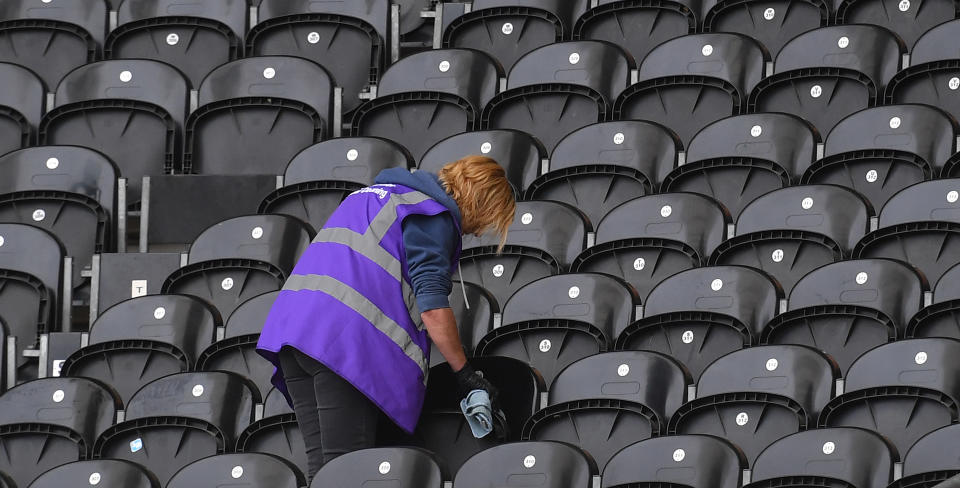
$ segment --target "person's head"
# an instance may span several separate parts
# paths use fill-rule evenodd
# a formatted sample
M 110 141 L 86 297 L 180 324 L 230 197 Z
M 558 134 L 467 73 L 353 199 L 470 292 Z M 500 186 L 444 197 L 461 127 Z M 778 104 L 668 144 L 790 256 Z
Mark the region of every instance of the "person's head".
M 494 232 L 499 235 L 500 249 L 505 244 L 508 230 L 514 218 L 515 202 L 513 191 L 507 179 L 505 170 L 493 159 L 481 156 L 468 156 L 448 164 L 439 171 L 438 176 L 443 187 L 455 200 L 461 212 L 463 233 L 478 235 L 488 232 Z

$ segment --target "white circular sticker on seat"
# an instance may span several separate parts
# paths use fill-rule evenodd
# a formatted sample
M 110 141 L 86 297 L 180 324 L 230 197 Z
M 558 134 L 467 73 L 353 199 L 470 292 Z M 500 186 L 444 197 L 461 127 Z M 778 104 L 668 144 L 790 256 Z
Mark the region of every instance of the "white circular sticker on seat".
M 313 31 L 309 33 L 308 32 L 307 39 L 308 43 L 313 44 L 317 44 L 320 40 L 320 36 L 318 32 Z
M 359 154 L 359 153 L 357 149 L 349 149 L 347 153 L 347 160 L 350 161 L 354 161 L 358 158 Z
M 772 253 L 771 257 L 773 261 L 778 263 L 782 261 L 784 257 L 784 251 L 781 249 L 777 249 L 772 252 Z
M 232 278 L 228 277 L 222 280 L 221 284 L 221 288 L 226 291 L 226 290 L 230 290 L 234 286 L 234 282 Z
M 892 117 L 889 122 L 889 125 L 891 129 L 896 129 L 900 127 L 901 123 L 902 122 L 900 117 Z
M 625 135 L 621 132 L 617 132 L 614 136 L 613 140 L 614 144 L 619 145 L 623 144 L 625 141 Z
M 865 272 L 860 272 L 856 275 L 855 280 L 857 284 L 861 285 L 865 284 L 868 280 L 868 274 Z
M 253 239 L 258 239 L 262 238 L 263 234 L 263 228 L 259 226 L 256 227 L 251 230 L 251 235 Z
M 765 366 L 768 371 L 774 371 L 778 368 L 779 364 L 778 360 L 775 358 L 769 358 L 766 363 Z
M 827 455 L 828 455 L 832 454 L 835 450 L 835 446 L 834 442 L 828 441 L 823 444 L 822 448 L 822 452 Z
M 52 398 L 53 402 L 58 403 L 62 402 L 64 400 L 65 394 L 63 390 L 58 389 L 53 393 Z
M 960 195 L 957 190 L 952 190 L 947 193 L 946 199 L 948 203 L 953 203 L 957 202 L 958 198 Z
M 634 260 L 633 266 L 635 270 L 640 271 L 644 269 L 645 267 L 645 259 L 643 258 L 638 258 Z
M 749 422 L 749 418 L 747 413 L 745 412 L 742 412 L 738 413 L 735 419 L 736 424 L 740 426 L 744 426 Z
M 513 33 L 514 27 L 512 23 L 507 22 L 502 25 L 502 26 L 501 30 L 504 35 L 509 35 Z
M 5 240 L 3 236 L 0 236 L 0 247 L 4 246 Z
M 574 52 L 569 55 L 568 60 L 570 64 L 575 65 L 579 63 L 580 59 L 580 54 L 576 52 Z
M 481 144 L 481 152 L 484 154 L 488 154 L 492 149 L 492 144 L 489 142 L 485 142 Z
M 88 482 L 89 484 L 94 486 L 100 483 L 101 479 L 101 474 L 97 472 L 93 472 L 88 478 Z
M 523 465 L 527 468 L 531 468 L 535 466 L 536 462 L 536 458 L 532 455 L 527 455 L 523 460 Z
M 927 353 L 923 351 L 919 351 L 915 356 L 914 360 L 916 364 L 920 365 L 925 364 L 928 358 Z
M 752 137 L 758 137 L 763 134 L 762 133 L 763 131 L 761 126 L 759 125 L 755 125 L 751 128 L 750 133 Z
M 905 12 L 909 11 L 911 4 L 909 0 L 901 0 L 899 3 L 898 7 L 901 12 Z
M 807 197 L 802 200 L 801 205 L 802 209 L 808 210 L 812 208 L 814 202 L 812 198 L 811 197 Z
M 174 33 L 171 33 L 166 36 L 166 43 L 171 46 L 173 46 L 179 43 L 180 38 L 178 34 Z
M 449 70 L 451 66 L 450 62 L 446 60 L 440 62 L 438 67 L 439 71 L 444 73 L 448 71 L 450 71 Z
M 713 46 L 709 44 L 707 44 L 703 46 L 701 51 L 703 56 L 710 56 L 713 52 Z
M 33 220 L 39 222 L 44 220 L 46 216 L 45 211 L 42 209 L 36 209 L 32 214 L 32 216 Z
M 268 67 L 263 70 L 263 77 L 267 79 L 272 79 L 274 78 L 276 74 L 276 70 L 272 67 Z
M 580 293 L 580 289 L 576 286 L 573 286 L 569 288 L 568 293 L 569 298 L 574 299 L 578 297 Z
M 955 90 L 960 89 L 960 77 L 952 77 L 948 82 L 948 88 L 951 90 Z
M 154 311 L 153 315 L 156 320 L 160 320 L 164 318 L 166 312 L 164 307 L 157 307 Z
M 231 473 L 231 477 L 235 479 L 237 479 L 243 476 L 244 471 L 242 466 L 236 466 L 232 468 Z
M 493 268 L 492 272 L 495 277 L 500 277 L 503 275 L 504 271 L 504 266 L 500 264 L 496 264 Z
M 722 289 L 723 285 L 723 281 L 720 279 L 714 279 L 711 283 L 711 289 L 714 291 L 718 291 Z
M 49 169 L 54 170 L 52 169 L 57 169 L 60 163 L 58 158 L 53 157 L 46 159 L 46 167 Z
M 385 475 L 389 473 L 391 469 L 391 464 L 385 461 L 379 464 L 378 470 L 380 474 Z
M 844 36 L 843 36 L 838 39 L 838 43 L 837 43 L 839 48 L 844 49 L 848 47 L 850 42 L 848 37 Z
M 129 71 L 125 70 L 120 73 L 119 78 L 121 82 L 126 83 L 131 81 L 132 79 L 132 73 Z
M 202 396 L 204 392 L 204 386 L 200 384 L 196 384 L 192 389 L 192 394 L 194 397 L 198 397 Z
M 775 17 L 775 9 L 773 8 L 766 8 L 763 14 L 764 18 L 764 19 L 769 21 L 774 19 Z
M 865 178 L 868 183 L 873 183 L 877 181 L 878 177 L 878 172 L 875 170 L 870 169 L 867 173 L 866 172 Z
M 532 221 L 534 216 L 530 213 L 524 213 L 521 217 L 521 223 L 524 225 L 529 225 Z
M 682 462 L 685 458 L 685 451 L 682 449 L 677 449 L 673 452 L 672 457 L 675 462 Z
M 660 215 L 665 218 L 669 217 L 672 213 L 672 208 L 670 205 L 666 205 L 660 208 Z
M 630 370 L 629 365 L 626 364 L 622 364 L 618 366 L 617 372 L 618 376 L 623 377 L 628 375 Z
M 549 351 L 551 349 L 552 345 L 551 341 L 547 339 L 543 339 L 539 344 L 539 349 L 540 351 L 545 353 Z
M 694 334 L 692 330 L 687 330 L 682 333 L 681 339 L 683 343 L 688 344 L 692 343 L 694 339 Z
M 819 85 L 813 85 L 810 90 L 810 93 L 811 97 L 815 98 L 819 98 L 822 94 L 822 87 Z

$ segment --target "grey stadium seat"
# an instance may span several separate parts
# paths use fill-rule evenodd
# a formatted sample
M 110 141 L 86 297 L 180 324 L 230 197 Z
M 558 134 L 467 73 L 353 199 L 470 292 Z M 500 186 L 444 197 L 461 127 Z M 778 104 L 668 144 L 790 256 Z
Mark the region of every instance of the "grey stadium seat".
M 519 480 L 538 480 L 538 485 L 547 488 L 586 488 L 591 486 L 593 475 L 597 474 L 597 468 L 594 462 L 577 447 L 564 443 L 552 441 L 543 442 L 521 442 L 492 447 L 473 456 L 459 469 L 454 480 L 457 486 L 465 488 L 485 488 L 491 486 L 509 486 Z M 498 466 L 497 470 L 491 470 L 490 466 Z
M 633 1 L 601 0 L 578 19 L 573 34 L 575 39 L 590 39 L 607 41 L 622 46 L 634 59 L 638 65 L 654 47 L 668 40 L 695 32 L 701 17 L 700 0 L 686 1 L 667 1 L 646 3 Z M 624 28 L 627 24 L 632 28 Z
M 380 483 L 388 483 L 398 488 L 441 488 L 445 480 L 450 478 L 431 453 L 425 450 L 411 447 L 386 447 L 359 450 L 348 453 L 325 464 L 315 476 L 310 486 L 314 488 L 322 488 L 332 486 L 347 488 L 368 486 Z
M 90 485 L 105 483 L 105 486 L 120 486 L 132 488 L 162 488 L 159 482 L 153 474 L 140 465 L 129 461 L 113 459 L 98 459 L 78 461 L 60 466 L 44 473 L 28 486 L 32 488 L 69 488 L 74 486 L 78 483 L 86 483 Z
M 628 446 L 616 454 L 607 465 L 603 473 L 602 488 L 608 488 L 645 482 L 681 482 L 694 488 L 740 488 L 742 479 L 742 470 L 747 468 L 746 460 L 738 448 L 723 438 L 693 434 L 648 439 Z
M 436 174 L 447 164 L 458 160 L 467 154 L 487 156 L 497 161 L 506 171 L 508 180 L 513 187 L 516 195 L 521 195 L 526 188 L 540 173 L 542 161 L 548 155 L 540 142 L 530 135 L 516 130 L 496 129 L 492 130 L 467 132 L 451 136 L 437 143 L 426 152 L 417 165 L 418 170 L 425 170 Z
M 290 462 L 272 455 L 259 453 L 237 453 L 217 455 L 201 459 L 185 466 L 170 479 L 167 488 L 187 488 L 201 486 L 219 486 L 237 483 L 244 483 L 248 486 L 270 486 L 276 488 L 298 488 L 306 485 L 305 476 Z
M 807 31 L 828 25 L 831 19 L 831 0 L 806 0 L 799 2 L 781 1 L 733 0 L 723 0 L 706 3 L 711 6 L 704 16 L 703 29 L 708 32 L 735 32 L 754 38 L 768 49 L 772 57 L 776 58 L 782 47 L 793 38 Z

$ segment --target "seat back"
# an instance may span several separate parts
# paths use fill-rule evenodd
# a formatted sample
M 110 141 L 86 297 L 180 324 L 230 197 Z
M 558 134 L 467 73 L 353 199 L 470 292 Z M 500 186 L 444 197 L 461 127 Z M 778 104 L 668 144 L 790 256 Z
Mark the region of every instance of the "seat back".
M 7 63 L 0 63 L 0 82 L 6 87 L 0 95 L 0 106 L 9 107 L 25 118 L 28 123 L 34 127 L 38 127 L 44 108 L 44 90 L 43 82 L 31 71 L 19 65 Z
M 96 381 L 84 378 L 51 377 L 26 382 L 14 387 L 0 396 L 0 425 L 23 423 L 37 423 L 63 426 L 80 435 L 86 444 L 87 449 L 91 448 L 97 435 L 115 422 L 117 410 L 123 408 L 120 400 L 112 390 Z
M 770 60 L 770 56 L 762 46 L 749 37 L 737 34 L 725 33 L 708 33 L 688 35 L 666 41 L 650 51 L 641 63 L 639 69 L 639 80 L 643 81 L 658 78 L 689 75 L 710 77 L 726 81 L 734 86 L 743 100 L 764 75 L 766 62 Z
M 960 299 L 960 263 L 947 270 L 936 284 L 933 293 L 933 303 L 941 303 L 952 300 Z
M 102 45 L 107 27 L 107 4 L 102 0 L 82 0 L 68 2 L 64 4 L 38 3 L 32 0 L 9 0 L 0 5 L 0 19 L 7 20 L 25 20 L 29 19 L 50 20 L 67 23 L 81 28 L 89 34 L 95 40 L 97 44 Z
M 298 219 L 283 215 L 251 215 L 230 219 L 213 225 L 198 236 L 191 245 L 188 262 L 191 264 L 225 258 L 234 258 L 251 259 L 269 263 L 289 273 L 293 268 L 299 256 L 311 242 L 313 230 Z
M 387 480 L 392 485 L 398 488 L 441 488 L 445 479 L 450 477 L 443 471 L 432 453 L 422 449 L 407 447 L 360 449 L 346 454 L 324 464 L 322 468 L 315 476 L 310 486 L 316 488 L 334 486 L 365 485 L 379 483 Z
M 245 302 L 235 309 L 225 323 L 225 339 L 230 338 L 260 333 L 273 304 L 280 292 L 275 291 L 262 294 Z
M 950 448 L 960 434 L 960 424 L 954 424 L 935 430 L 918 440 L 903 457 L 903 476 L 907 476 L 938 471 L 952 471 L 957 470 L 957 455 Z
M 913 185 L 902 190 L 892 197 L 880 211 L 879 218 L 879 226 L 883 228 L 911 222 L 934 221 L 940 221 L 960 223 L 960 206 L 957 195 L 960 190 L 960 179 L 951 178 L 923 182 Z
M 187 488 L 203 486 L 219 486 L 240 483 L 245 483 L 249 486 L 271 486 L 277 488 L 298 488 L 306 485 L 305 476 L 291 462 L 272 455 L 259 453 L 239 453 L 237 454 L 223 454 L 202 459 L 185 466 L 172 477 L 166 486 L 168 488 Z
M 287 166 L 284 175 L 284 185 L 288 186 L 312 181 L 329 180 L 352 182 L 367 185 L 373 184 L 374 179 L 380 171 L 394 167 L 407 168 L 411 165 L 411 158 L 404 148 L 390 140 L 371 137 L 346 137 L 328 140 L 308 147 L 296 155 Z
M 78 482 L 96 485 L 103 481 L 127 488 L 162 488 L 155 476 L 143 467 L 133 462 L 116 459 L 96 459 L 77 461 L 59 466 L 46 472 L 41 475 L 28 486 L 32 488 L 70 488 L 76 486 Z
M 855 361 L 846 375 L 845 390 L 850 392 L 871 387 L 906 385 L 927 388 L 941 392 L 952 398 L 954 402 L 960 402 L 960 377 L 954 373 L 956 369 L 956 356 L 960 351 L 960 341 L 946 338 L 923 338 L 898 341 L 877 347 L 865 353 Z
M 542 160 L 548 156 L 540 141 L 521 131 L 505 129 L 491 130 L 466 132 L 449 137 L 437 143 L 425 153 L 416 168 L 436 173 L 445 165 L 458 160 L 466 154 L 481 154 L 497 161 L 506 171 L 508 180 L 512 184 L 516 194 L 520 195 L 523 191 L 540 173 Z
M 911 50 L 911 65 L 917 65 L 934 61 L 948 59 L 955 59 L 960 55 L 949 41 L 956 38 L 960 33 L 960 18 L 942 23 L 928 30 L 916 41 Z
M 564 32 L 568 32 L 572 28 L 574 20 L 587 8 L 586 2 L 558 0 L 480 0 L 475 2 L 473 10 L 491 9 L 498 7 L 524 7 L 548 12 L 556 16 L 564 28 Z
M 133 22 L 154 19 L 162 19 L 166 17 L 193 18 L 211 20 L 227 26 L 236 38 L 241 39 L 246 31 L 248 7 L 246 2 L 242 0 L 227 0 L 220 2 L 201 2 L 185 4 L 176 0 L 123 0 L 116 9 L 118 27 Z
M 547 488 L 585 488 L 591 485 L 593 475 L 598 473 L 596 464 L 577 447 L 562 442 L 547 441 L 543 442 L 519 442 L 492 447 L 477 454 L 461 466 L 454 479 L 456 486 L 464 488 L 485 488 L 491 486 L 508 486 L 518 479 L 538 479 L 538 485 Z M 495 465 L 498 469 L 489 469 Z
M 609 461 L 603 473 L 602 488 L 625 485 L 634 486 L 633 483 L 656 482 L 682 482 L 692 488 L 737 488 L 741 487 L 742 471 L 748 466 L 745 457 L 734 445 L 723 439 L 712 436 L 691 434 L 647 439 L 624 448 Z
M 389 40 L 390 5 L 388 0 L 365 0 L 345 2 L 317 2 L 313 0 L 260 0 L 257 19 L 262 22 L 276 18 L 301 14 L 330 14 L 340 16 L 349 17 L 360 20 L 374 28 L 383 40 Z
M 507 84 L 508 90 L 526 86 L 556 83 L 564 83 L 585 86 L 601 94 L 608 103 L 612 103 L 615 97 L 628 85 L 633 62 L 617 45 L 600 41 L 573 41 L 555 43 L 535 49 L 518 60 L 509 73 Z
M 902 39 L 908 48 L 912 47 L 920 36 L 946 19 L 952 19 L 957 16 L 958 8 L 954 1 L 941 1 L 929 2 L 921 8 L 915 4 L 886 3 L 882 0 L 835 0 L 836 10 L 836 24 L 870 24 L 879 26 L 889 29 Z
M 440 92 L 455 95 L 469 102 L 478 113 L 496 93 L 499 86 L 500 68 L 494 60 L 482 52 L 468 49 L 443 49 L 422 52 L 408 56 L 388 68 L 380 80 L 377 93 L 379 97 L 409 92 Z

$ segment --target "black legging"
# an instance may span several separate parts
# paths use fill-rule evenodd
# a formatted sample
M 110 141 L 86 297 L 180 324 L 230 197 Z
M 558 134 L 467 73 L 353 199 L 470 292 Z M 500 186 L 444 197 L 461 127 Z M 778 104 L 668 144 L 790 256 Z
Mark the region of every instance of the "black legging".
M 308 483 L 323 465 L 340 455 L 357 450 L 374 447 L 377 424 L 380 418 L 380 410 L 364 395 L 348 382 L 321 363 L 294 348 L 284 347 L 279 354 L 281 367 L 305 444 L 308 463 Z

